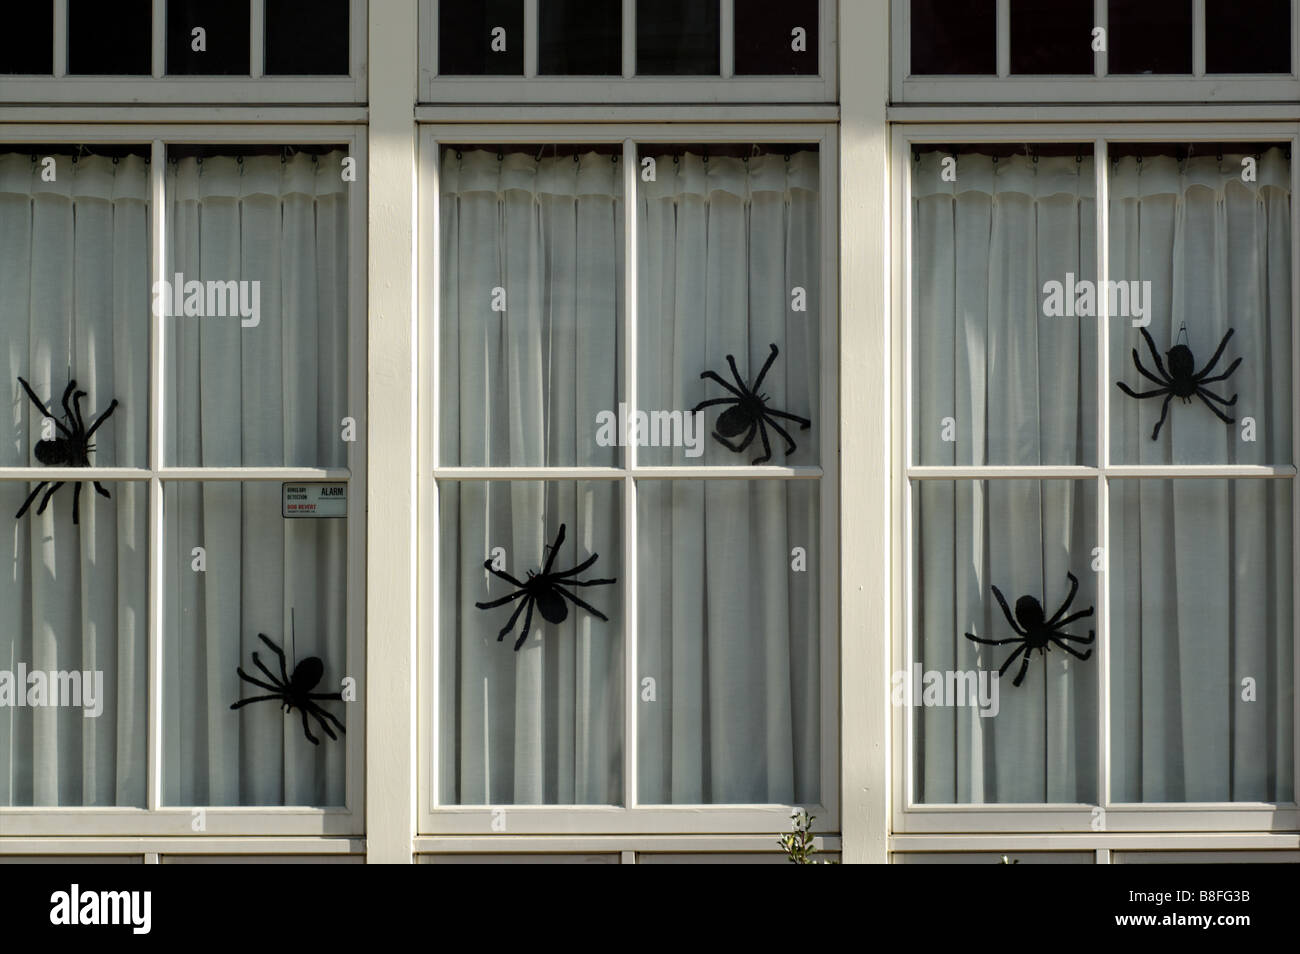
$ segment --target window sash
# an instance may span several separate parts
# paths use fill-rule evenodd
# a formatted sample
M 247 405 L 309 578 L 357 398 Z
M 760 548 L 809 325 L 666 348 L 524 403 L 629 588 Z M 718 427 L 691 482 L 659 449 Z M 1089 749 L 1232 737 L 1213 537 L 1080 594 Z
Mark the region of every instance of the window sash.
M 1295 480 L 1300 398 L 1300 381 L 1292 381 L 1293 461 L 1275 466 L 1111 464 L 1109 302 L 1099 300 L 1097 322 L 1097 465 L 1093 466 L 984 465 L 976 466 L 919 466 L 914 463 L 912 387 L 912 226 L 911 151 L 914 146 L 951 143 L 1092 142 L 1096 177 L 1098 287 L 1108 277 L 1109 219 L 1107 147 L 1109 143 L 1215 141 L 1289 143 L 1293 155 L 1290 186 L 1294 197 L 1300 185 L 1300 123 L 1062 124 L 980 125 L 967 124 L 896 126 L 892 154 L 895 212 L 891 226 L 894 257 L 892 272 L 892 322 L 899 345 L 893 349 L 894 397 L 904 413 L 894 417 L 894 474 L 900 490 L 894 513 L 899 572 L 894 579 L 893 669 L 911 670 L 915 618 L 913 512 L 914 481 L 1076 478 L 1097 481 L 1097 542 L 1110 554 L 1110 480 L 1144 478 L 1181 479 L 1210 477 Z M 1300 825 L 1300 803 L 1128 803 L 1111 800 L 1109 565 L 1097 573 L 1098 752 L 1099 802 L 1095 805 L 1036 803 L 937 804 L 914 801 L 914 726 L 910 708 L 893 709 L 893 831 L 901 833 L 965 832 L 1279 831 Z M 1294 327 L 1300 312 L 1300 248 L 1291 243 L 1291 314 Z M 1300 204 L 1292 200 L 1291 233 L 1300 235 Z M 1293 560 L 1300 537 L 1300 512 L 1293 514 L 1292 541 Z M 1300 607 L 1296 605 L 1292 641 L 1300 646 Z M 1300 727 L 1300 693 L 1296 693 L 1292 723 Z M 1300 344 L 1293 337 L 1293 367 L 1300 361 Z M 1292 677 L 1300 688 L 1300 658 Z M 1300 563 L 1293 563 L 1297 580 L 1300 586 Z
M 0 139 L 5 145 L 151 143 L 149 287 L 167 275 L 166 248 L 167 215 L 165 185 L 167 146 L 186 144 L 343 144 L 357 160 L 357 180 L 351 183 L 349 226 L 348 404 L 358 424 L 358 441 L 350 446 L 351 467 L 172 467 L 163 462 L 163 367 L 168 320 L 150 311 L 150 349 L 149 467 L 93 468 L 96 478 L 149 483 L 148 658 L 147 778 L 145 807 L 0 807 L 0 829 L 36 836 L 88 836 L 111 835 L 174 836 L 194 835 L 195 808 L 204 810 L 204 835 L 231 836 L 361 835 L 364 830 L 365 648 L 366 444 L 367 440 L 366 335 L 366 130 L 362 127 L 317 125 L 199 126 L 78 126 L 78 135 L 71 137 L 66 126 L 25 124 L 6 127 Z M 163 671 L 165 575 L 163 525 L 164 485 L 180 481 L 346 481 L 352 501 L 347 518 L 347 669 L 363 689 L 348 714 L 347 761 L 344 805 L 325 808 L 293 806 L 169 806 L 163 804 Z M 85 479 L 88 471 L 79 468 L 3 467 L 0 476 L 6 480 L 43 480 L 61 474 L 72 479 Z
M 688 132 L 676 125 L 592 125 L 426 126 L 421 129 L 419 157 L 419 325 L 426 345 L 419 352 L 419 620 L 418 833 L 499 837 L 492 827 L 494 809 L 504 811 L 508 834 L 682 832 L 702 811 L 709 815 L 709 830 L 725 834 L 788 829 L 791 805 L 638 805 L 636 736 L 638 668 L 636 645 L 637 480 L 649 479 L 688 480 L 713 479 L 819 480 L 820 486 L 820 557 L 824 568 L 838 567 L 838 369 L 837 131 L 832 124 L 812 123 L 757 125 L 700 124 Z M 823 441 L 821 466 L 700 466 L 650 467 L 636 464 L 636 446 L 621 447 L 620 467 L 442 467 L 437 464 L 439 335 L 441 270 L 438 179 L 442 147 L 464 144 L 622 143 L 625 308 L 619 320 L 626 382 L 620 400 L 636 400 L 636 325 L 638 148 L 644 144 L 680 142 L 684 139 L 705 143 L 802 142 L 819 147 L 821 237 L 820 394 Z M 553 805 L 438 805 L 435 773 L 438 767 L 439 717 L 434 705 L 439 617 L 439 480 L 622 480 L 622 564 L 624 621 L 623 806 Z M 807 806 L 823 831 L 838 829 L 839 747 L 838 574 L 827 569 L 820 580 L 821 805 Z

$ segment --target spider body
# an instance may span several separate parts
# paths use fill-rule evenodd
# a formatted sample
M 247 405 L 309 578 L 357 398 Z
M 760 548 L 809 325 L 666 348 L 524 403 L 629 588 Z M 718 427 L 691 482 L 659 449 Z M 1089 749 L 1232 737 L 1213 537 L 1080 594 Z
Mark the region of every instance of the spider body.
M 317 745 L 320 741 L 311 733 L 308 716 L 313 717 L 330 739 L 338 739 L 329 722 L 345 733 L 344 725 L 332 714 L 317 704 L 316 700 L 342 700 L 342 692 L 324 693 L 312 692 L 324 676 L 324 664 L 320 658 L 313 656 L 305 658 L 295 666 L 292 674 L 288 674 L 285 656 L 281 648 L 271 641 L 265 634 L 259 633 L 259 638 L 278 656 L 280 673 L 279 678 L 261 662 L 256 651 L 252 653 L 252 660 L 269 682 L 248 675 L 240 666 L 236 671 L 242 680 L 267 690 L 269 694 L 243 699 L 229 706 L 233 711 L 254 702 L 270 700 L 278 701 L 286 714 L 298 709 L 301 713 L 303 728 L 308 740 Z
M 1186 405 L 1194 397 L 1199 398 L 1214 414 L 1226 423 L 1233 423 L 1235 419 L 1226 415 L 1215 403 L 1226 407 L 1234 405 L 1238 399 L 1236 393 L 1228 400 L 1203 387 L 1207 384 L 1226 380 L 1242 362 L 1242 358 L 1235 359 L 1224 373 L 1211 377 L 1210 373 L 1218 363 L 1229 340 L 1235 332 L 1232 328 L 1228 330 L 1215 353 L 1202 371 L 1196 372 L 1194 355 L 1187 345 L 1177 344 L 1166 352 L 1167 370 L 1158 352 L 1154 341 L 1145 328 L 1140 328 L 1156 367 L 1155 374 L 1142 365 L 1137 348 L 1132 349 L 1133 361 L 1139 373 L 1160 387 L 1142 392 L 1136 392 L 1123 382 L 1117 382 L 1117 386 L 1128 396 L 1139 399 L 1164 396 L 1161 413 L 1152 433 L 1152 440 L 1156 440 L 1166 417 L 1171 400 L 1178 396 Z
M 717 405 L 730 405 L 718 416 L 713 435 L 716 440 L 733 452 L 741 453 L 750 445 L 756 435 L 761 437 L 764 453 L 752 462 L 758 464 L 768 461 L 772 455 L 767 428 L 772 427 L 786 440 L 786 455 L 798 449 L 796 443 L 776 419 L 780 418 L 795 422 L 805 431 L 810 427 L 810 420 L 768 406 L 769 397 L 759 390 L 766 375 L 779 353 L 777 344 L 771 343 L 769 356 L 752 385 L 747 385 L 739 372 L 733 355 L 728 354 L 726 358 L 735 381 L 735 387 L 713 371 L 708 369 L 700 374 L 701 379 L 710 379 L 719 384 L 734 396 L 702 401 L 691 410 L 694 414 L 707 407 Z M 733 443 L 731 439 L 743 436 L 739 443 Z
M 490 559 L 484 562 L 484 567 L 495 576 L 517 587 L 516 591 L 500 599 L 474 603 L 478 609 L 490 609 L 516 600 L 520 602 L 497 637 L 499 642 L 512 630 L 520 614 L 524 613 L 523 627 L 513 649 L 518 651 L 526 641 L 531 625 L 534 607 L 546 623 L 557 624 L 567 619 L 569 612 L 566 600 L 573 602 L 601 620 L 608 620 L 607 616 L 567 588 L 614 584 L 617 579 L 577 580 L 576 576 L 590 567 L 599 557 L 594 553 L 579 565 L 564 571 L 551 571 L 559 549 L 565 538 L 566 525 L 561 524 L 554 544 L 546 548 L 550 552 L 540 573 L 529 570 L 523 582 L 508 573 L 494 568 Z
M 1014 617 L 1003 595 L 996 585 L 990 587 L 1008 623 L 1017 635 L 1006 639 L 985 639 L 966 632 L 965 637 L 977 643 L 997 646 L 1012 643 L 1019 644 L 999 669 L 999 676 L 1003 675 L 1015 659 L 1023 654 L 1021 665 L 1013 683 L 1017 688 L 1023 682 L 1034 650 L 1044 655 L 1055 645 L 1082 661 L 1091 657 L 1091 649 L 1081 652 L 1070 646 L 1069 642 L 1091 644 L 1095 639 L 1095 631 L 1091 630 L 1086 638 L 1065 633 L 1062 628 L 1072 622 L 1093 615 L 1093 607 L 1066 616 L 1078 590 L 1078 579 L 1071 573 L 1066 573 L 1072 587 L 1066 599 L 1052 617 L 1046 618 L 1044 609 L 1038 599 L 1030 595 L 1021 596 L 1016 602 Z
M 81 408 L 81 400 L 86 397 L 86 391 L 76 390 L 76 380 L 70 380 L 63 394 L 61 402 L 65 414 L 64 421 L 54 416 L 37 396 L 25 379 L 19 377 L 18 381 L 29 398 L 47 419 L 52 420 L 60 436 L 38 441 L 33 454 L 42 465 L 83 468 L 90 467 L 89 453 L 96 447 L 90 440 L 97 429 L 113 414 L 119 402 L 114 399 L 109 406 L 90 426 L 86 425 Z M 52 496 L 66 483 L 42 481 L 35 488 L 21 506 L 15 518 L 19 519 L 25 514 L 41 490 L 49 486 L 37 510 L 37 514 L 43 514 Z M 79 524 L 79 501 L 83 482 L 77 481 L 74 488 L 73 507 L 73 524 Z M 93 481 L 95 492 L 108 499 L 111 494 L 97 481 Z

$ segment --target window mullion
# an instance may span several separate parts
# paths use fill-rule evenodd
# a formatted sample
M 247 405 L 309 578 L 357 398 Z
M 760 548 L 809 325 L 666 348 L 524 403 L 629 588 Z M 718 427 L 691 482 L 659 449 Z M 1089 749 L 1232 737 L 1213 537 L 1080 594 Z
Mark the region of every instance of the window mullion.
M 54 11 L 53 38 L 54 45 L 53 60 L 53 74 L 55 78 L 61 78 L 67 76 L 68 24 L 68 8 L 69 0 L 54 0 Z
M 250 77 L 255 79 L 263 77 L 265 65 L 265 45 L 264 40 L 265 18 L 265 0 L 250 0 Z
M 622 78 L 631 78 L 635 77 L 636 63 L 636 0 L 622 0 Z
M 524 74 L 526 79 L 535 79 L 538 74 L 540 36 L 539 21 L 539 0 L 524 0 L 524 24 L 522 41 L 524 45 Z
M 1108 143 L 1099 137 L 1094 144 L 1095 197 L 1097 294 L 1097 432 L 1096 445 L 1100 472 L 1097 478 L 1097 546 L 1101 547 L 1101 559 L 1097 567 L 1098 643 L 1097 713 L 1099 721 L 1098 742 L 1098 802 L 1104 808 L 1109 808 L 1111 798 L 1110 741 L 1109 564 L 1110 552 L 1109 485 L 1107 473 L 1110 462 L 1109 434 L 1110 400 L 1109 387 L 1109 297 L 1106 292 L 1109 269 Z
M 623 463 L 626 471 L 623 481 L 623 596 L 625 685 L 624 696 L 624 806 L 635 809 L 638 799 L 637 766 L 637 712 L 638 696 L 637 661 L 637 487 L 634 472 L 637 462 L 636 441 L 627 441 L 623 451 Z M 622 321 L 625 398 L 630 408 L 637 408 L 637 368 L 636 341 L 638 292 L 637 251 L 637 179 L 638 159 L 636 142 L 629 138 L 623 143 L 624 235 L 624 303 Z
M 164 379 L 164 318 L 151 308 L 150 364 L 149 461 L 151 473 L 149 487 L 148 652 L 147 759 L 147 808 L 157 811 L 162 805 L 162 779 L 163 725 L 161 688 L 162 666 L 164 544 L 163 531 L 163 487 L 159 473 L 163 465 L 163 413 L 162 390 Z M 162 140 L 154 140 L 151 145 L 150 180 L 150 260 L 151 266 L 150 289 L 166 274 L 165 197 L 166 146 Z
M 1103 78 L 1108 75 L 1108 59 L 1109 35 L 1108 12 L 1108 0 L 1094 0 L 1094 28 L 1100 28 L 1104 31 L 1102 35 L 1105 39 L 1102 50 L 1094 52 L 1094 77 Z
M 997 0 L 996 48 L 997 74 L 998 78 L 1007 78 L 1010 74 L 1010 0 Z
M 166 0 L 152 0 L 152 10 L 151 69 L 153 78 L 157 79 L 163 77 L 166 71 Z
M 721 0 L 720 7 L 720 74 L 725 79 L 734 77 L 735 22 L 734 13 L 734 0 Z
M 1206 68 L 1206 42 L 1205 19 L 1206 15 L 1205 0 L 1192 0 L 1193 63 L 1193 76 L 1198 78 L 1205 77 Z

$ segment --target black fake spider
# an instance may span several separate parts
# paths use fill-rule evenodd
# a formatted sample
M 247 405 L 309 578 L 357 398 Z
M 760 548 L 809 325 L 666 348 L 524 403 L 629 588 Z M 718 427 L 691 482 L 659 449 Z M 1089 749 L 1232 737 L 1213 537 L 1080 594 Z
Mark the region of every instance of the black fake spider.
M 1037 650 L 1045 655 L 1053 643 L 1081 660 L 1090 659 L 1091 649 L 1081 653 L 1069 645 L 1066 640 L 1087 644 L 1095 641 L 1095 631 L 1090 630 L 1087 639 L 1063 632 L 1061 627 L 1079 619 L 1093 615 L 1094 609 L 1090 607 L 1069 616 L 1065 616 L 1077 592 L 1079 581 L 1072 573 L 1066 572 L 1071 584 L 1070 592 L 1061 606 L 1050 619 L 1044 619 L 1044 608 L 1034 596 L 1024 595 L 1017 600 L 1014 619 L 1003 595 L 995 585 L 991 588 L 1010 626 L 1019 635 L 1010 638 L 997 640 L 981 638 L 967 632 L 965 637 L 977 643 L 996 646 L 1011 643 L 1021 643 L 999 668 L 999 676 L 1003 675 L 1017 656 L 1024 652 L 1022 663 L 1012 685 L 1020 686 L 1027 672 L 1033 651 Z
M 308 715 L 313 716 L 330 739 L 338 739 L 326 719 L 331 720 L 340 732 L 345 732 L 344 725 L 332 714 L 317 704 L 314 700 L 342 700 L 342 692 L 324 693 L 312 692 L 324 675 L 324 664 L 319 657 L 312 656 L 305 658 L 296 665 L 291 676 L 287 672 L 284 652 L 264 634 L 258 633 L 259 638 L 278 656 L 281 675 L 279 679 L 261 662 L 256 651 L 252 653 L 253 662 L 268 679 L 269 683 L 250 676 L 237 666 L 237 672 L 241 679 L 266 690 L 270 693 L 240 700 L 229 707 L 233 710 L 257 701 L 278 700 L 287 714 L 296 708 L 301 712 L 304 731 L 308 740 L 317 745 L 319 741 L 310 731 Z
M 566 525 L 561 523 L 554 545 L 545 548 L 550 551 L 541 572 L 527 571 L 527 580 L 522 582 L 506 572 L 494 569 L 489 558 L 483 566 L 494 575 L 519 588 L 514 593 L 494 601 L 474 603 L 478 609 L 490 609 L 518 599 L 522 600 L 498 635 L 499 642 L 511 631 L 520 613 L 526 610 L 522 630 L 513 648 L 518 651 L 526 640 L 530 628 L 534 604 L 545 622 L 556 624 L 563 622 L 568 616 L 568 607 L 563 600 L 568 599 L 598 618 L 607 621 L 607 616 L 566 588 L 570 586 L 581 587 L 614 584 L 617 578 L 582 581 L 571 578 L 587 569 L 596 561 L 598 554 L 594 553 L 580 564 L 568 570 L 552 572 L 551 568 L 561 545 L 565 539 Z
M 1136 347 L 1132 351 L 1133 360 L 1138 372 L 1161 387 L 1143 392 L 1135 392 L 1123 382 L 1117 382 L 1117 386 L 1128 396 L 1140 399 L 1165 395 L 1160 417 L 1152 433 L 1152 440 L 1156 440 L 1166 417 L 1170 401 L 1175 397 L 1181 398 L 1184 403 L 1189 403 L 1193 396 L 1199 397 L 1212 412 L 1226 423 L 1233 423 L 1235 419 L 1223 413 L 1211 401 L 1226 406 L 1236 404 L 1237 394 L 1226 400 L 1207 389 L 1202 385 L 1227 379 L 1242 362 L 1240 357 L 1233 361 L 1225 373 L 1212 377 L 1207 377 L 1219 360 L 1234 331 L 1229 329 L 1206 367 L 1199 373 L 1195 371 L 1194 355 L 1186 344 L 1177 344 L 1166 353 L 1169 363 L 1167 372 L 1151 336 L 1145 328 L 1139 328 L 1145 339 L 1159 375 L 1152 373 L 1141 364 Z
M 803 431 L 810 427 L 810 420 L 786 412 L 767 407 L 768 396 L 758 393 L 764 378 L 779 353 L 777 346 L 774 342 L 770 346 L 770 355 L 751 386 L 747 386 L 739 373 L 733 355 L 727 354 L 726 358 L 738 387 L 734 387 L 712 370 L 702 372 L 700 378 L 714 380 L 735 396 L 701 401 L 691 412 L 696 413 L 709 406 L 722 404 L 733 405 L 719 415 L 713 435 L 716 440 L 733 452 L 743 452 L 753 440 L 756 433 L 760 435 L 765 453 L 753 461 L 755 465 L 769 461 L 772 455 L 767 432 L 768 424 L 787 441 L 786 455 L 798 449 L 796 443 L 774 418 L 781 418 L 796 422 Z M 728 440 L 744 433 L 744 439 L 737 445 Z
M 61 403 L 65 413 L 66 425 L 51 413 L 36 395 L 25 379 L 19 377 L 18 381 L 30 399 L 47 419 L 52 420 L 55 426 L 64 436 L 38 442 L 33 450 L 37 460 L 45 466 L 90 467 L 89 452 L 95 450 L 90 440 L 94 433 L 115 410 L 119 403 L 115 398 L 106 410 L 87 428 L 82 415 L 80 403 L 87 393 L 76 389 L 76 380 L 70 380 L 63 394 Z M 42 480 L 26 499 L 15 516 L 18 520 L 25 514 L 36 497 L 50 482 Z M 50 485 L 37 510 L 37 514 L 43 514 L 53 494 L 64 485 L 65 481 L 59 481 Z M 73 509 L 73 524 L 79 524 L 79 499 L 83 482 L 77 481 L 74 488 Z M 95 492 L 108 499 L 111 494 L 97 481 L 93 481 Z

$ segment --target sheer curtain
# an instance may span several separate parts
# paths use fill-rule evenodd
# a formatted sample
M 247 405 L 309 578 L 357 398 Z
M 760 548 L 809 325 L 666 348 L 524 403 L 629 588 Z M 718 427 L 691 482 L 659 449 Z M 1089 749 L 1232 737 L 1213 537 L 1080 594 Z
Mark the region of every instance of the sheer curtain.
M 102 713 L 86 719 L 81 708 L 0 708 L 0 805 L 142 806 L 145 798 L 147 673 L 147 497 L 143 484 L 107 483 L 111 501 L 82 488 L 79 526 L 72 523 L 71 484 L 61 489 L 41 516 L 33 508 L 19 522 L 12 519 L 31 488 L 26 482 L 0 482 L 0 516 L 8 525 L 8 567 L 0 576 L 0 671 L 102 671 Z M 53 156 L 53 167 L 24 153 L 0 153 L 0 338 L 6 347 L 10 434 L 0 445 L 0 466 L 40 466 L 31 452 L 42 436 L 41 417 L 17 384 L 22 375 L 53 412 L 70 377 L 88 394 L 82 410 L 102 410 L 116 397 L 121 407 L 95 435 L 94 465 L 141 465 L 147 457 L 148 361 L 148 167 L 140 156 Z M 41 174 L 52 167 L 53 182 Z

